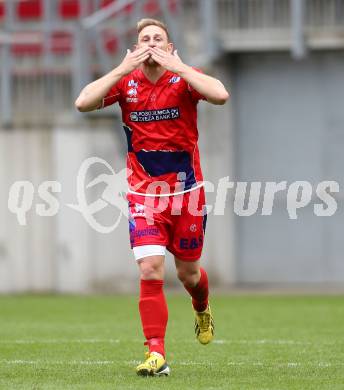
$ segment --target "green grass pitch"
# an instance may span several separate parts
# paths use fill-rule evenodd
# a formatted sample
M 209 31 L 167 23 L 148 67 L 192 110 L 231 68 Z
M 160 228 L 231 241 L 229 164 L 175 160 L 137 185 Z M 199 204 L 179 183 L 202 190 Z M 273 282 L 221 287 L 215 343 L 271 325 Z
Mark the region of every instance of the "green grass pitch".
M 167 355 L 171 370 L 171 377 L 155 378 L 142 378 L 136 376 L 134 368 L 143 357 L 144 347 L 135 297 L 123 296 L 90 297 L 60 296 L 30 296 L 0 297 L 0 389 L 78 389 L 82 390 L 113 389 L 180 389 L 292 390 L 344 389 L 344 303 L 342 297 L 260 296 L 219 296 L 211 298 L 216 326 L 216 339 L 211 345 L 203 346 L 196 342 L 193 332 L 193 316 L 187 295 L 168 295 L 169 311 L 169 323 L 167 333 Z

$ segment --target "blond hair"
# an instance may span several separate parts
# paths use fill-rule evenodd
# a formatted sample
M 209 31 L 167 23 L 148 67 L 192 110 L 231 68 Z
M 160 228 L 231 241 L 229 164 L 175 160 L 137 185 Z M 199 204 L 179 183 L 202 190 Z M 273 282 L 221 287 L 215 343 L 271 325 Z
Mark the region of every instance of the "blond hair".
M 156 26 L 160 27 L 163 31 L 164 30 L 167 36 L 168 40 L 170 40 L 170 37 L 167 26 L 162 22 L 158 20 L 149 18 L 142 18 L 137 24 L 137 33 L 140 34 L 140 33 L 145 27 L 153 25 Z

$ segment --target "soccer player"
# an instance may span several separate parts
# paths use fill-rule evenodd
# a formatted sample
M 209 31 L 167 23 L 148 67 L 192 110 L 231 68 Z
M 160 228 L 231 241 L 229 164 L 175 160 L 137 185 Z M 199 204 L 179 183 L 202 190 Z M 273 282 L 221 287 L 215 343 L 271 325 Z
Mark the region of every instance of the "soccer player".
M 166 362 L 164 340 L 168 317 L 168 310 L 163 290 L 165 249 L 173 253 L 178 277 L 191 297 L 195 316 L 195 333 L 200 344 L 208 344 L 214 336 L 214 324 L 208 300 L 209 291 L 207 273 L 200 265 L 206 219 L 204 189 L 198 150 L 197 107 L 199 100 L 205 100 L 213 104 L 223 105 L 230 96 L 221 82 L 182 62 L 170 39 L 166 25 L 156 19 L 143 19 L 137 24 L 138 40 L 134 51 L 128 50 L 121 64 L 104 76 L 86 86 L 81 92 L 75 103 L 78 110 L 84 112 L 95 110 L 118 102 L 122 110 L 122 118 L 128 144 L 127 162 L 129 190 L 128 196 L 129 208 L 129 226 L 131 246 L 140 271 L 140 286 L 139 309 L 143 331 L 149 351 L 146 355 L 146 360 L 135 369 L 138 375 L 149 376 L 169 375 L 170 369 Z

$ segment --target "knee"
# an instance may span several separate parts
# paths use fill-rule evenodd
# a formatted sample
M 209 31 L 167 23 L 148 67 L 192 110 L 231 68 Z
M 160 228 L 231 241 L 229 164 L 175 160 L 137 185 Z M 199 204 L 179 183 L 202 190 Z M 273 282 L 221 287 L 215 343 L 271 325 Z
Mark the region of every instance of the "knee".
M 177 274 L 179 279 L 184 285 L 185 286 L 191 288 L 195 287 L 198 283 L 200 279 L 200 272 L 199 270 L 191 271 L 187 271 L 189 272 L 178 270 L 178 272 Z
M 149 264 L 145 264 L 140 267 L 140 278 L 144 280 L 159 280 L 163 279 L 163 273 L 161 267 L 155 265 Z

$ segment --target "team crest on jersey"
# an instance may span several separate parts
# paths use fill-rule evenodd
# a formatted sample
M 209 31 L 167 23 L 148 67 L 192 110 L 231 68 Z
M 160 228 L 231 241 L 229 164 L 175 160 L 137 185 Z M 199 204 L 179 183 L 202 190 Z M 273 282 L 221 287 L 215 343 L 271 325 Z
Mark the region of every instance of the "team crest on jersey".
M 132 88 L 128 90 L 128 95 L 131 96 L 137 96 L 137 90 L 134 88 Z
M 138 102 L 137 91 L 137 84 L 136 82 L 136 86 L 134 86 L 127 91 L 128 96 L 127 96 L 126 100 L 127 102 L 131 102 L 135 103 Z M 130 83 L 129 81 L 128 85 Z
M 181 78 L 180 76 L 173 76 L 169 81 L 169 83 L 174 84 L 180 82 Z

